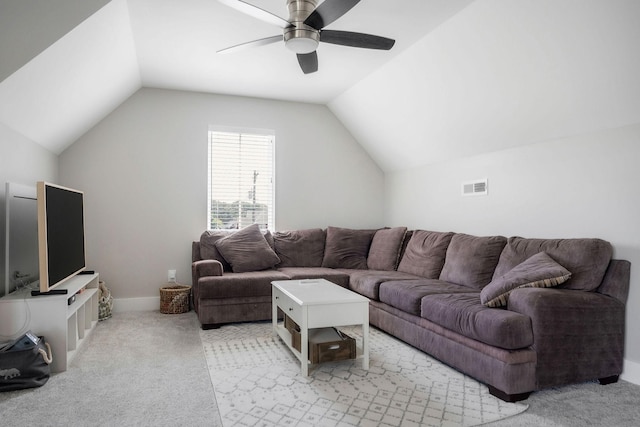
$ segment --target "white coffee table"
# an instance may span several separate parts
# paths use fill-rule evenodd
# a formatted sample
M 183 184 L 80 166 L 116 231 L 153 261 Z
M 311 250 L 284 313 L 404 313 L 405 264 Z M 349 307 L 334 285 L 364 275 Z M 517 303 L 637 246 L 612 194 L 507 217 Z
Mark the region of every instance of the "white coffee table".
M 280 336 L 287 345 L 301 362 L 301 374 L 307 377 L 309 372 L 308 331 L 314 328 L 362 325 L 362 368 L 369 370 L 369 299 L 324 279 L 307 279 L 305 280 L 289 280 L 272 282 L 272 291 L 273 323 L 274 333 Z M 290 332 L 278 324 L 277 313 L 278 307 L 300 326 L 301 340 L 301 352 L 292 348 Z

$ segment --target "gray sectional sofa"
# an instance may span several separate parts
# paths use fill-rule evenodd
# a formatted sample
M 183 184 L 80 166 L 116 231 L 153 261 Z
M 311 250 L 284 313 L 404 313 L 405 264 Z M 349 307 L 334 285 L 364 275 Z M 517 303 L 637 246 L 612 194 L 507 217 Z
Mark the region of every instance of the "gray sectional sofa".
M 461 233 L 414 230 L 398 227 L 375 230 L 357 230 L 334 227 L 263 234 L 255 225 L 236 232 L 208 231 L 192 244 L 193 304 L 203 328 L 214 327 L 224 323 L 271 319 L 271 281 L 321 277 L 370 298 L 370 324 L 400 339 L 488 385 L 492 394 L 506 401 L 525 400 L 531 392 L 549 387 L 594 380 L 606 383 L 617 381 L 623 367 L 625 307 L 629 287 L 630 265 L 629 261 L 612 259 L 612 247 L 608 242 L 598 239 L 533 239 L 497 236 L 473 236 Z

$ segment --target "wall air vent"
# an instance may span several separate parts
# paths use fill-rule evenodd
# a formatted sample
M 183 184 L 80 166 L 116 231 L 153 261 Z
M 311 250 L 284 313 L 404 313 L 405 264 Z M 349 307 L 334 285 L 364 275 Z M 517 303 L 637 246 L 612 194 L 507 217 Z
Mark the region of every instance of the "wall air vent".
M 488 195 L 488 179 L 482 179 L 480 180 L 471 181 L 462 183 L 462 196 L 467 196 Z

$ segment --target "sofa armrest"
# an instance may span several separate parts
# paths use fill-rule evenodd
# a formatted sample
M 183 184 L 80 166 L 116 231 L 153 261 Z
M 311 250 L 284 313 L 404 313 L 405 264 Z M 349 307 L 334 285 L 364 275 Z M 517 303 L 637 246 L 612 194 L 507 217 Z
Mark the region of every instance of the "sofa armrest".
M 194 286 L 197 285 L 199 278 L 207 276 L 223 276 L 223 267 L 221 263 L 216 260 L 208 259 L 204 260 L 196 261 L 192 263 L 192 283 Z
M 624 304 L 626 304 L 628 296 L 630 283 L 630 262 L 626 260 L 620 260 L 612 259 L 606 271 L 601 284 L 597 290 L 599 293 L 613 297 L 617 299 Z
M 202 260 L 200 253 L 200 242 L 198 241 L 193 241 L 192 244 L 192 262 L 196 262 L 197 261 Z
M 622 372 L 624 348 L 625 305 L 617 299 L 600 293 L 565 289 L 524 288 L 515 290 L 509 295 L 508 309 L 529 316 L 532 323 L 534 342 L 532 348 L 537 352 L 537 376 L 538 388 L 603 378 L 618 375 Z

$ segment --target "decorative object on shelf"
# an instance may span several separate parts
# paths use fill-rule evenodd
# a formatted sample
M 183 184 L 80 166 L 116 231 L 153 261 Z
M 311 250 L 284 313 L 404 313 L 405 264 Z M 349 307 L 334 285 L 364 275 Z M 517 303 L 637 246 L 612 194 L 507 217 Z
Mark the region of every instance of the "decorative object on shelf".
M 160 288 L 160 312 L 166 314 L 176 314 L 189 312 L 190 308 L 189 306 L 190 300 L 191 286 L 172 283 Z
M 105 320 L 111 317 L 112 313 L 113 303 L 113 298 L 109 289 L 106 287 L 105 282 L 101 281 L 99 283 L 99 290 L 100 294 L 99 299 L 99 320 Z

